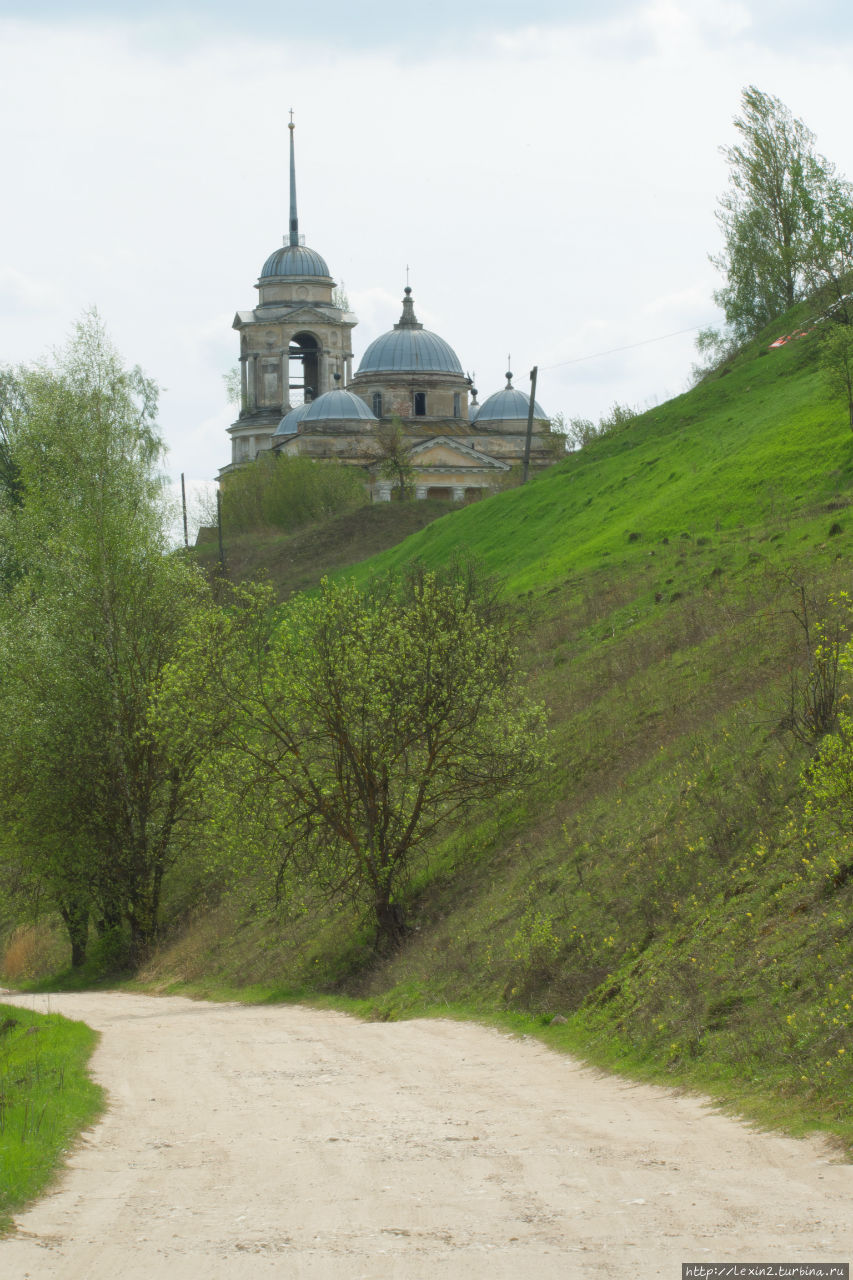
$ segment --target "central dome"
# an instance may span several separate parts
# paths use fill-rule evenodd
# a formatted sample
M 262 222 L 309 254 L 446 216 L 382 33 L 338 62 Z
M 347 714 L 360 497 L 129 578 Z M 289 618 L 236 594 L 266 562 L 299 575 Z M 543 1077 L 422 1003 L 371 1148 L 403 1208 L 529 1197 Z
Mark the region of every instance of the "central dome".
M 329 269 L 324 259 L 315 251 L 304 246 L 287 244 L 280 248 L 270 255 L 264 264 L 260 276 L 261 281 L 272 278 L 302 278 L 309 277 L 331 279 Z
M 411 289 L 406 287 L 402 318 L 392 330 L 375 339 L 367 348 L 358 367 L 358 374 L 385 372 L 430 372 L 447 373 L 462 376 L 462 368 L 456 353 L 441 337 L 423 328 L 415 318 L 411 296 Z

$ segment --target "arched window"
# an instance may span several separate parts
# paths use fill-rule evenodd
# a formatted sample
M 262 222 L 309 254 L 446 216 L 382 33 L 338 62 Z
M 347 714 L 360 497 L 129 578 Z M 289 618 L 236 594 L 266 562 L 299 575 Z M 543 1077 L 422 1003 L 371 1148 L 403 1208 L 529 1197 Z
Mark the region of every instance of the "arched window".
M 414 395 L 414 416 L 426 416 L 426 392 L 416 392 Z
M 282 402 L 288 401 L 291 406 L 310 400 L 320 394 L 319 376 L 319 361 L 320 351 L 319 344 L 315 336 L 306 332 L 301 332 L 294 335 L 290 341 L 288 354 L 289 374 L 289 387 L 284 389 L 287 394 L 283 395 Z
M 377 419 L 382 417 L 382 392 L 375 392 L 372 397 L 373 409 L 373 414 Z

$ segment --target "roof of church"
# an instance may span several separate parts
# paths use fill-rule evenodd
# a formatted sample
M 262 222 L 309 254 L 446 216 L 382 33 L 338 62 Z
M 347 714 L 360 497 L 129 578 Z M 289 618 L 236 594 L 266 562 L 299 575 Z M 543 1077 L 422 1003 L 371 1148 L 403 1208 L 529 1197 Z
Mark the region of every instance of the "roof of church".
M 411 289 L 406 286 L 401 319 L 392 330 L 375 339 L 367 348 L 358 367 L 358 374 L 378 372 L 438 372 L 462 375 L 461 365 L 456 354 L 447 342 L 418 323 L 414 313 Z
M 281 420 L 274 434 L 275 437 L 287 436 L 298 432 L 298 424 L 308 411 L 310 407 L 310 402 L 299 405 L 289 411 Z
M 268 257 L 262 268 L 260 275 L 261 280 L 272 278 L 315 277 L 331 278 L 328 266 L 320 254 L 306 246 L 287 244 L 278 249 Z
M 528 420 L 529 396 L 512 386 L 512 373 L 508 371 L 506 387 L 488 397 L 479 408 L 476 418 L 479 426 L 488 422 Z M 547 414 L 534 399 L 534 418 L 538 420 L 547 420 Z
M 355 394 L 341 389 L 335 389 L 319 396 L 308 405 L 302 419 L 306 424 L 311 421 L 340 419 L 363 420 L 374 422 L 378 421 L 363 400 Z

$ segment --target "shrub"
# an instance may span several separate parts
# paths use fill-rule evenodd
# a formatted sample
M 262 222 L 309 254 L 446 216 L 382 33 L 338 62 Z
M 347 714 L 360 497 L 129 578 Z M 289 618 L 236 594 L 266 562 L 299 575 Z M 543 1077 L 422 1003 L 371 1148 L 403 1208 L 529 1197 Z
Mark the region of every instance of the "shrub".
M 231 533 L 240 533 L 263 528 L 275 528 L 291 531 L 327 516 L 352 510 L 368 502 L 364 475 L 360 469 L 332 462 L 322 462 L 300 457 L 275 456 L 266 452 L 255 462 L 229 475 L 222 487 L 223 526 Z

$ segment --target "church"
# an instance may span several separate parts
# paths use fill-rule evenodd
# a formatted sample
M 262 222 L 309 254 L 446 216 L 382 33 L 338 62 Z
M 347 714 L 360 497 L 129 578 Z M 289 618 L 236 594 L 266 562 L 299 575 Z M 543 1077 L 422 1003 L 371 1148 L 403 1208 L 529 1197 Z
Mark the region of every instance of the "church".
M 220 478 L 267 450 L 362 467 L 373 500 L 390 501 L 394 481 L 389 478 L 388 454 L 394 447 L 403 457 L 416 497 L 468 501 L 501 487 L 525 455 L 530 397 L 513 386 L 510 372 L 505 386 L 478 404 L 476 389 L 450 344 L 417 321 L 411 288 L 405 287 L 401 316 L 391 329 L 369 344 L 353 374 L 353 332 L 358 319 L 344 307 L 324 257 L 304 244 L 298 226 L 293 125 L 290 121 L 290 221 L 287 241 L 264 262 L 256 287 L 259 295 L 255 309 L 237 312 L 232 326 L 240 333 L 241 408 L 229 431 L 232 441 L 232 461 L 220 471 Z M 556 456 L 548 417 L 534 400 L 530 460 L 533 469 L 551 464 Z

